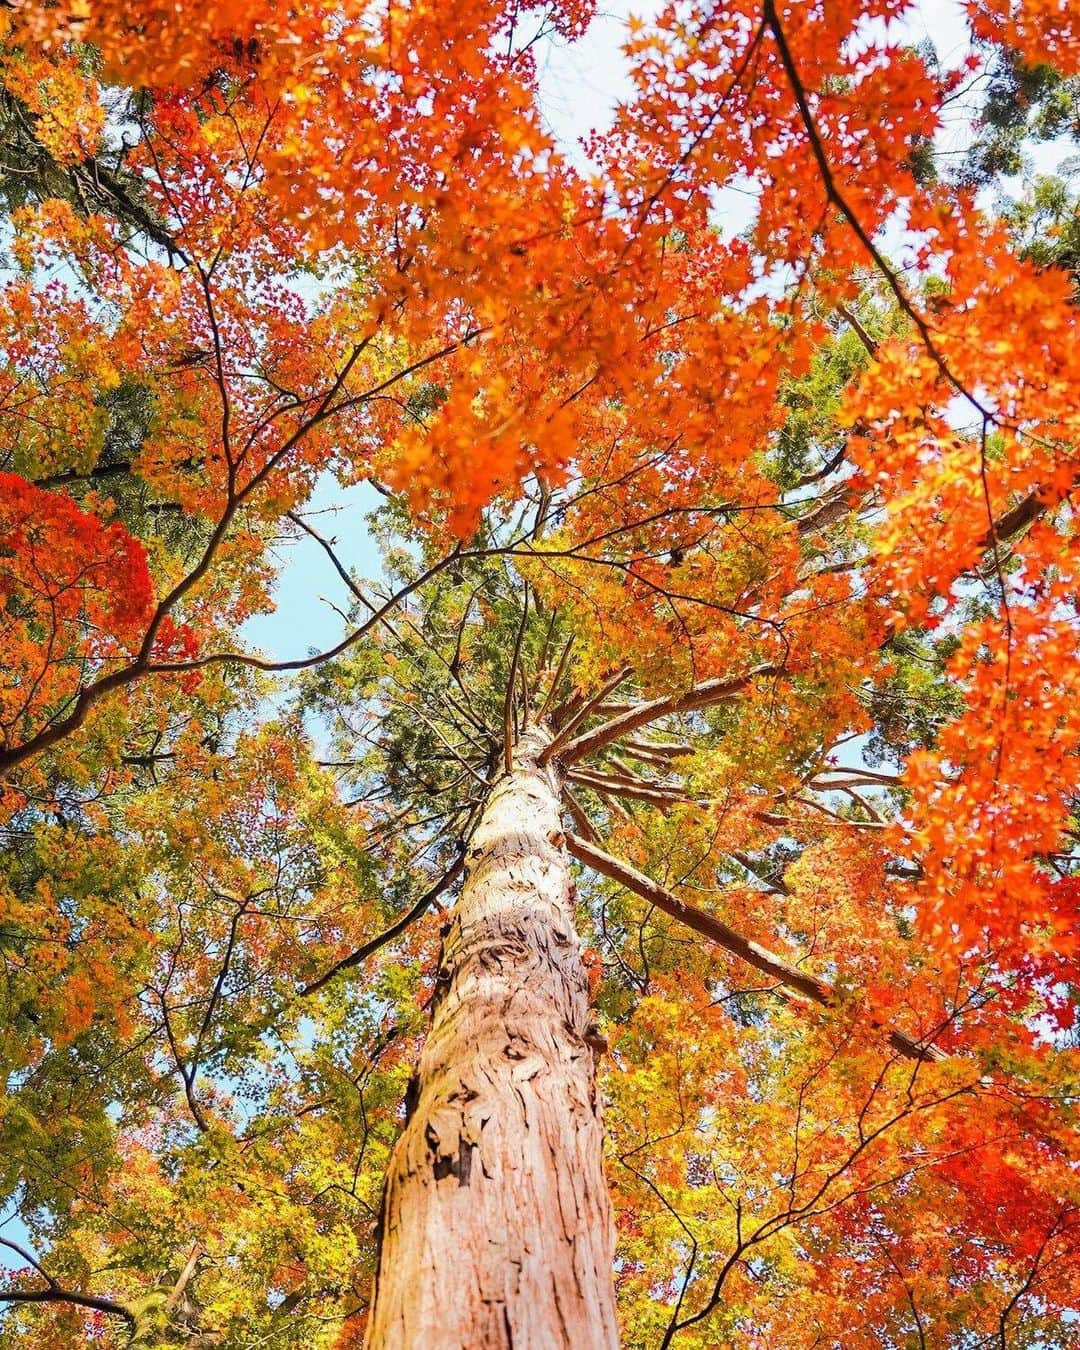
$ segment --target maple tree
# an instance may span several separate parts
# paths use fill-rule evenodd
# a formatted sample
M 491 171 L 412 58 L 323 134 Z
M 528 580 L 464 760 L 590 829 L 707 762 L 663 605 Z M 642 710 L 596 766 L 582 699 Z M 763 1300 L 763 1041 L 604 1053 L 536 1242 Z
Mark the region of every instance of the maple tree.
M 5 1098 L 0 1159 L 17 1231 L 1 1228 L 5 1344 L 388 1345 L 1065 1345 L 1076 1331 L 1080 1204 L 1076 1175 L 1076 576 L 1075 202 L 1063 181 L 994 212 L 985 199 L 1031 138 L 1071 129 L 1080 47 L 1075 20 L 1055 3 L 969 5 L 972 53 L 957 70 L 893 38 L 902 3 L 671 5 L 627 30 L 632 91 L 580 170 L 557 152 L 538 115 L 537 43 L 583 32 L 591 6 L 179 4 L 149 11 L 74 1 L 1 10 L 0 162 L 14 264 L 0 295 L 0 578 Z M 341 641 L 326 651 L 273 660 L 244 644 L 243 623 L 271 606 L 281 535 L 315 546 L 350 594 Z M 384 559 L 374 587 L 353 576 L 320 513 L 318 491 L 367 481 L 388 499 L 368 524 Z M 961 170 L 944 168 L 934 138 L 971 83 L 989 87 Z M 735 186 L 757 198 L 741 237 L 718 231 L 717 193 Z

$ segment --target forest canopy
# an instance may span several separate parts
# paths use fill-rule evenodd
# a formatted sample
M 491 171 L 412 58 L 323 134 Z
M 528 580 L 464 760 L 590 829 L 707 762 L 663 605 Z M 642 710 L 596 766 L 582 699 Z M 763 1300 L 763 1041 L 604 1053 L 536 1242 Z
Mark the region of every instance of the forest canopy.
M 672 0 L 620 25 L 625 96 L 572 147 L 545 120 L 544 61 L 596 31 L 591 0 L 464 0 L 460 3 L 14 0 L 0 7 L 0 1042 L 0 1346 L 51 1347 L 641 1347 L 1068 1347 L 1079 1328 L 1080 550 L 1074 508 L 1080 428 L 1080 13 L 1062 1 Z M 278 627 L 289 648 L 263 650 L 254 636 L 285 592 L 303 597 Z M 329 604 L 335 638 L 310 647 L 311 614 Z M 921 37 L 947 21 L 959 44 Z

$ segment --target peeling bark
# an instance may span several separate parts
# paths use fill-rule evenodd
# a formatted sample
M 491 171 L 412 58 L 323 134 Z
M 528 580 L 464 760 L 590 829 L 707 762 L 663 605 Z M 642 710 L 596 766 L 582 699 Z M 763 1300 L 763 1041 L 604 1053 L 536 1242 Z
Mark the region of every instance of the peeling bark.
M 531 728 L 518 744 L 512 770 L 495 785 L 468 849 L 464 888 L 446 931 L 431 1028 L 419 1064 L 413 1109 L 389 1163 L 375 1298 L 365 1344 L 373 1350 L 510 1350 L 612 1350 L 618 1343 L 613 1284 L 613 1224 L 602 1169 L 602 1129 L 596 1083 L 596 1040 L 574 922 L 573 888 L 560 824 L 559 785 L 555 769 L 537 764 L 549 737 Z

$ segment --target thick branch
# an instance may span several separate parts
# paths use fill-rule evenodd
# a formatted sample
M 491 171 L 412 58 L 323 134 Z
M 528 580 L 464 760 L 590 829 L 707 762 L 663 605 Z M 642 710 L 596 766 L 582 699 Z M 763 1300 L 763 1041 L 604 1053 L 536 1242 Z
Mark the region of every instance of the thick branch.
M 205 1250 L 201 1242 L 196 1242 L 192 1247 L 185 1263 L 164 1304 L 164 1311 L 169 1314 L 179 1304 Z
M 560 752 L 563 746 L 567 744 L 574 732 L 606 699 L 610 694 L 630 676 L 633 668 L 624 666 L 614 672 L 591 697 L 587 698 L 560 729 L 543 754 L 541 762 L 545 763 L 555 757 L 561 757 Z
M 134 1327 L 136 1320 L 134 1314 L 126 1307 L 110 1299 L 63 1288 L 53 1276 L 48 1273 L 34 1256 L 19 1244 L 7 1238 L 0 1238 L 0 1244 L 14 1252 L 36 1270 L 46 1282 L 48 1288 L 41 1290 L 0 1290 L 0 1303 L 64 1302 L 123 1318 Z
M 798 520 L 796 529 L 800 537 L 818 533 L 845 516 L 859 505 L 862 499 L 851 489 L 845 486 L 834 494 L 829 495 L 814 511 Z
M 834 1007 L 837 1001 L 834 987 L 828 982 L 807 973 L 741 934 L 714 916 L 685 902 L 676 895 L 627 864 L 572 834 L 567 837 L 567 848 L 575 858 L 622 885 L 667 914 L 708 938 L 756 969 L 823 1006 Z M 900 1031 L 889 1031 L 889 1044 L 905 1057 L 917 1060 L 939 1060 L 945 1058 L 944 1053 L 930 1045 L 925 1046 Z
M 743 690 L 756 678 L 781 674 L 782 666 L 762 665 L 741 676 L 725 679 L 718 678 L 702 682 L 682 694 L 660 698 L 638 705 L 563 746 L 556 757 L 565 765 L 569 765 L 625 735 L 664 717 L 716 705 Z
M 132 1312 L 120 1304 L 108 1299 L 58 1287 L 43 1290 L 14 1290 L 0 1291 L 0 1302 L 17 1303 L 42 1303 L 46 1302 L 67 1303 L 123 1318 L 133 1327 L 136 1320 Z
M 695 753 L 695 748 L 691 745 L 684 743 L 671 743 L 628 740 L 624 742 L 627 753 L 636 758 L 658 758 L 665 760 L 691 755 Z
M 1038 488 L 1030 493 L 995 521 L 992 530 L 989 529 L 980 541 L 980 547 L 985 551 L 993 546 L 995 539 L 999 542 L 1007 542 L 1021 533 L 1043 515 L 1053 503 L 1043 496 Z

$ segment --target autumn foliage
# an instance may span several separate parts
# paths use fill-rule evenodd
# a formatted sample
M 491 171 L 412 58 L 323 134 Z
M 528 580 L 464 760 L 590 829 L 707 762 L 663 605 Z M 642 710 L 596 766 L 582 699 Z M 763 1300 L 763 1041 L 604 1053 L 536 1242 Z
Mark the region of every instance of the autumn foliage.
M 1080 17 L 1060 3 L 969 2 L 958 56 L 912 40 L 912 7 L 899 1 L 671 3 L 625 25 L 626 99 L 576 151 L 556 143 L 543 120 L 545 54 L 587 32 L 593 4 L 119 3 L 65 0 L 0 8 L 0 174 L 7 257 L 0 282 L 0 1053 L 8 1086 L 0 1108 L 0 1340 L 6 1345 L 360 1346 L 369 1320 L 382 1188 L 440 980 L 440 933 L 486 804 L 530 729 L 550 744 L 577 893 L 618 1239 L 613 1273 L 625 1346 L 1068 1346 L 1080 1319 L 1080 1192 L 1076 1172 L 1080 746 L 1078 225 L 1074 182 L 1018 176 L 1031 143 L 1080 139 Z M 249 622 L 271 612 L 293 548 L 319 561 L 310 605 L 333 586 L 341 638 L 323 649 L 257 650 Z M 374 581 L 353 574 L 359 539 L 379 558 Z

